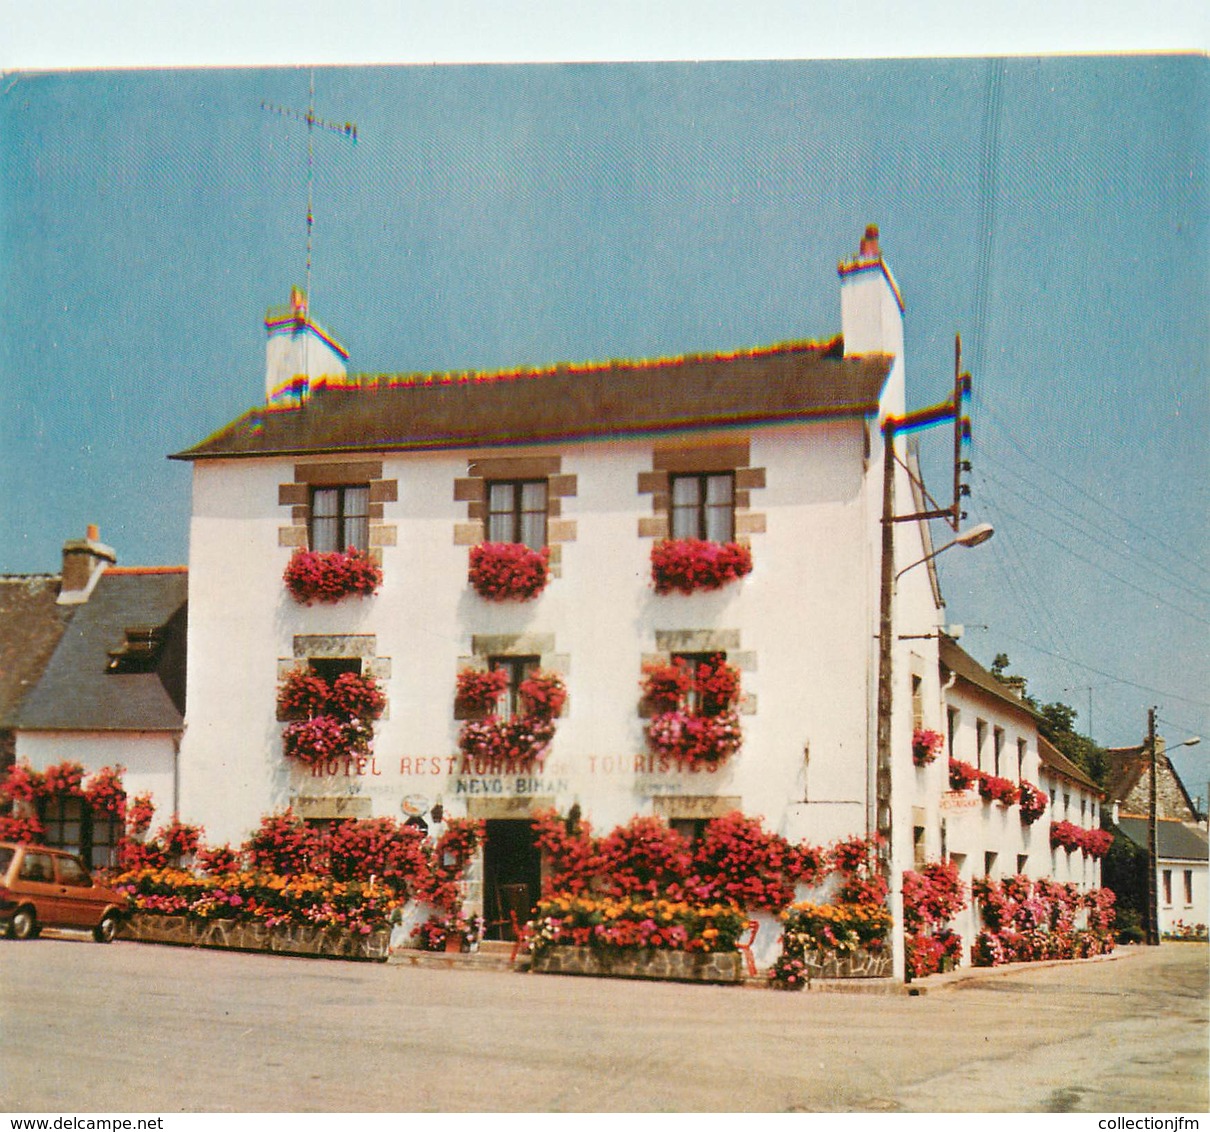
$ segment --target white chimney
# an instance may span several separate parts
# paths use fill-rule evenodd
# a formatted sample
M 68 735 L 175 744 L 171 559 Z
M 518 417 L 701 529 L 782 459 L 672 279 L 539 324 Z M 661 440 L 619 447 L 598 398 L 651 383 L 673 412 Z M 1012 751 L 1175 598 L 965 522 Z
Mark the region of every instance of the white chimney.
M 897 285 L 881 253 L 877 226 L 869 225 L 860 244 L 858 257 L 837 265 L 841 280 L 842 326 L 846 356 L 880 353 L 900 357 L 903 351 L 903 319 L 904 305 Z
M 62 576 L 57 604 L 81 604 L 87 601 L 107 566 L 116 564 L 116 554 L 113 549 L 99 542 L 99 530 L 97 526 L 89 524 L 85 539 L 67 541 L 63 546 Z
M 271 308 L 264 319 L 267 333 L 266 404 L 273 408 L 296 408 L 304 403 L 312 385 L 327 379 L 345 377 L 348 351 L 320 326 L 310 320 L 306 293 L 296 286 L 291 291 L 290 303 L 287 307 Z

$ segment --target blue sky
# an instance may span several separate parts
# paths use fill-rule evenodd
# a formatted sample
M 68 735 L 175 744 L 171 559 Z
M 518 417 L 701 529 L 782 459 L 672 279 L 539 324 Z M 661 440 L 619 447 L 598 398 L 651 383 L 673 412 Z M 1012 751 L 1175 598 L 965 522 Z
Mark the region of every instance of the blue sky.
M 906 300 L 909 401 L 917 407 L 942 398 L 951 379 L 954 332 L 961 332 L 975 381 L 972 520 L 995 523 L 996 539 L 938 560 L 952 621 L 968 626 L 962 644 L 985 663 L 1004 650 L 1040 697 L 1071 702 L 1102 743 L 1137 743 L 1153 703 L 1169 742 L 1206 735 L 1176 760 L 1194 794 L 1210 775 L 1207 380 L 1207 70 L 1204 56 L 318 68 L 316 113 L 359 125 L 359 143 L 316 133 L 313 312 L 350 350 L 354 370 L 452 369 L 678 353 L 831 335 L 840 329 L 836 261 L 854 252 L 862 226 L 875 221 Z M 94 521 L 126 565 L 187 560 L 189 468 L 165 459 L 258 402 L 263 387 L 264 311 L 304 275 L 305 127 L 262 109 L 262 102 L 306 108 L 307 69 L 229 69 L 9 73 L 0 93 L 0 572 L 54 571 L 62 542 Z M 945 490 L 945 438 L 922 438 L 932 487 Z

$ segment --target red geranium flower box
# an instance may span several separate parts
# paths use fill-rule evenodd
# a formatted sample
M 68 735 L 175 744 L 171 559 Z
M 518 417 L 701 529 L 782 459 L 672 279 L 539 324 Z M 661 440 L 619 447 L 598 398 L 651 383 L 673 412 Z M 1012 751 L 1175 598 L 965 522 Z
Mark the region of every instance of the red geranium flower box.
M 318 552 L 300 549 L 294 553 L 284 573 L 283 580 L 292 597 L 301 604 L 309 605 L 314 602 L 335 603 L 349 596 L 371 596 L 382 583 L 382 570 L 368 554 L 353 547 L 341 552 Z
M 482 543 L 471 548 L 468 579 L 477 594 L 487 600 L 500 602 L 529 600 L 538 596 L 548 583 L 550 576 L 549 566 L 550 550 L 545 547 L 537 551 L 521 543 Z
M 716 590 L 749 574 L 753 567 L 751 551 L 739 543 L 721 543 L 697 539 L 664 539 L 654 545 L 651 555 L 653 585 L 658 594 L 677 592 L 688 595 L 698 591 Z

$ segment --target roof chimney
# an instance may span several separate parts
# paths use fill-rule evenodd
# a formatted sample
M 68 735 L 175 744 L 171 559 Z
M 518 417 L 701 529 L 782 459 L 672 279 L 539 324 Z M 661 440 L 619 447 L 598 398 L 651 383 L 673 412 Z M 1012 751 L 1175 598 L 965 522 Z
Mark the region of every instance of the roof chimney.
M 867 226 L 860 242 L 858 257 L 838 264 L 842 287 L 842 325 L 846 356 L 878 353 L 901 356 L 903 348 L 903 332 L 902 317 L 904 305 L 896 283 L 881 254 L 878 226 L 872 224 Z
M 57 604 L 80 604 L 86 602 L 107 566 L 116 564 L 117 558 L 113 549 L 99 542 L 99 528 L 94 524 L 89 524 L 85 539 L 70 540 L 63 545 L 62 579 Z
M 346 373 L 347 350 L 329 334 L 309 318 L 309 305 L 307 293 L 299 287 L 292 287 L 288 306 L 271 308 L 266 314 L 265 325 L 268 334 L 266 376 L 266 404 L 272 408 L 297 408 L 305 402 L 312 385 L 321 383 L 323 379 L 342 378 Z

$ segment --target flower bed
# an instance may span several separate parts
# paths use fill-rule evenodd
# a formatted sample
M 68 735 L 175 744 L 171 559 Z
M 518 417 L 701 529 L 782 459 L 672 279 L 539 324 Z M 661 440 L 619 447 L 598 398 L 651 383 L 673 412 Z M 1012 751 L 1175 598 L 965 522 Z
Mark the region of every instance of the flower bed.
M 530 600 L 537 597 L 545 588 L 550 578 L 549 562 L 550 548 L 534 550 L 521 543 L 483 543 L 470 548 L 468 580 L 475 592 L 484 599 L 497 602 Z
M 993 966 L 1005 963 L 1055 959 L 1083 958 L 1111 952 L 1114 948 L 1113 922 L 1115 897 L 1112 891 L 1099 888 L 1082 894 L 1074 884 L 1062 884 L 1046 878 L 1035 880 L 1020 875 L 999 881 L 984 878 L 972 882 L 972 895 L 977 899 L 984 927 L 971 946 L 971 961 L 973 966 Z M 1083 914 L 1087 925 L 1081 929 L 1076 921 Z
M 382 571 L 376 562 L 365 552 L 350 548 L 344 551 L 326 552 L 299 550 L 292 555 L 283 576 L 287 590 L 296 601 L 307 606 L 315 602 L 334 603 L 350 596 L 370 596 L 376 592 L 382 581 Z
M 714 591 L 749 574 L 753 567 L 751 551 L 739 543 L 720 543 L 696 539 L 665 539 L 656 543 L 651 552 L 652 580 L 656 593 L 661 595 L 677 592 L 688 595 L 700 591 Z
M 529 924 L 529 948 L 535 956 L 564 947 L 586 947 L 597 951 L 660 950 L 694 953 L 735 952 L 748 917 L 736 905 L 717 903 L 699 905 L 660 898 L 612 897 L 599 898 L 583 895 L 558 895 L 540 901 Z
M 245 922 L 274 927 L 290 924 L 339 929 L 363 936 L 388 925 L 393 913 L 404 903 L 395 888 L 380 882 L 346 881 L 310 874 L 291 876 L 252 871 L 214 876 L 201 876 L 185 870 L 170 868 L 145 868 L 123 872 L 112 881 L 112 887 L 130 900 L 132 911 L 145 914 L 180 917 L 195 923 L 216 920 Z

